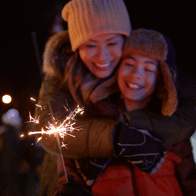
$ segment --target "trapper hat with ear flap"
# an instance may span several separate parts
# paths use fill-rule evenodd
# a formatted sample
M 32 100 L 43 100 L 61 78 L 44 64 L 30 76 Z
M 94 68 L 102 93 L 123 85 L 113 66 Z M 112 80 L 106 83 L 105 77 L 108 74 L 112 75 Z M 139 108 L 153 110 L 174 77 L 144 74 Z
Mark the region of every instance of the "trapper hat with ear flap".
M 163 81 L 163 87 L 159 88 L 158 90 L 157 97 L 161 98 L 162 100 L 162 109 L 161 111 L 163 115 L 167 116 L 171 116 L 175 111 L 177 107 L 178 102 L 177 95 L 177 91 L 173 80 L 171 71 L 170 70 L 171 65 L 167 65 L 166 61 L 168 53 L 168 46 L 166 41 L 163 35 L 157 31 L 145 29 L 137 29 L 139 30 L 134 30 L 129 38 L 127 38 L 123 47 L 123 56 L 121 57 L 125 58 L 131 55 L 132 54 L 136 54 L 148 57 L 159 62 L 160 70 L 162 75 Z
M 131 25 L 129 15 L 125 3 L 121 0 L 71 0 L 66 4 L 62 10 L 61 14 L 64 21 L 68 22 L 68 28 L 69 36 L 72 48 L 72 51 L 76 51 L 79 46 L 88 40 L 95 36 L 107 33 L 115 34 L 119 34 L 123 35 L 127 37 L 131 34 Z

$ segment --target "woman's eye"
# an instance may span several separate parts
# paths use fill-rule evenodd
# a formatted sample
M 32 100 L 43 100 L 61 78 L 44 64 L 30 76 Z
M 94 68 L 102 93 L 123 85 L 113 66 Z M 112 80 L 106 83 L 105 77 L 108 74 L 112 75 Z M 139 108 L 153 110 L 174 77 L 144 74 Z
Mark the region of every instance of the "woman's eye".
M 117 42 L 111 42 L 113 43 L 108 43 L 108 46 L 112 46 L 117 45 Z
M 96 48 L 96 45 L 90 44 L 86 45 L 87 48 Z

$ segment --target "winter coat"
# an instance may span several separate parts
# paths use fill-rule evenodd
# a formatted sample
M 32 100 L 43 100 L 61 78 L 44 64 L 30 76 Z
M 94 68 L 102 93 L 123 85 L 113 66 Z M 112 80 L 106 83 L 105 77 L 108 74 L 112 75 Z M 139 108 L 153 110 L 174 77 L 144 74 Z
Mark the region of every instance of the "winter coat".
M 112 144 L 113 142 L 113 129 L 118 121 L 115 118 L 111 120 L 105 118 L 106 116 L 93 113 L 95 103 L 107 97 L 112 92 L 118 91 L 117 86 L 110 87 L 112 83 L 114 86 L 115 76 L 105 79 L 97 81 L 97 79 L 87 72 L 86 68 L 78 67 L 78 63 L 72 65 L 73 57 L 76 53 L 71 52 L 69 40 L 67 31 L 63 31 L 58 34 L 53 36 L 48 42 L 44 54 L 44 58 L 43 68 L 45 75 L 45 81 L 47 85 L 48 92 L 55 117 L 59 120 L 64 119 L 68 113 L 65 107 L 74 110 L 78 104 L 85 107 L 84 115 L 78 117 L 76 123 L 78 126 L 85 124 L 82 131 L 74 131 L 73 134 L 77 137 L 65 137 L 63 141 L 70 148 L 63 149 L 63 155 L 68 157 L 77 159 L 79 158 L 100 157 L 99 153 L 101 152 L 103 158 L 114 156 Z M 177 143 L 178 142 L 189 138 L 193 134 L 193 130 L 196 122 L 195 105 L 192 101 L 187 100 L 183 100 L 175 113 L 170 117 L 162 116 L 147 110 L 140 110 L 128 112 L 124 114 L 131 126 L 155 132 L 161 136 L 165 141 L 165 145 Z M 50 113 L 43 83 L 39 93 L 39 99 L 38 104 L 43 106 L 44 109 L 36 108 L 35 116 L 39 117 L 40 122 L 35 129 L 38 130 L 47 125 L 47 121 L 51 121 L 51 116 L 47 115 Z M 44 148 L 47 151 L 53 154 L 59 155 L 58 145 L 56 144 L 56 140 L 52 135 L 47 140 L 44 134 L 40 143 Z M 104 133 L 97 142 L 92 140 L 94 133 L 98 132 L 104 129 Z M 59 88 L 66 73 L 69 74 L 66 82 L 63 88 Z M 83 82 L 79 87 L 74 86 L 79 77 Z M 94 148 L 89 150 L 88 146 L 103 146 L 103 150 Z M 85 139 L 80 138 L 90 138 L 87 144 Z M 82 77 L 84 72 L 86 73 L 85 77 Z M 104 138 L 104 142 L 102 143 L 102 138 Z M 100 117 L 104 117 L 104 119 L 100 119 Z M 88 100 L 87 97 L 91 97 Z
M 45 75 L 45 82 L 47 85 L 48 92 L 55 117 L 59 120 L 64 119 L 68 113 L 64 106 L 72 110 L 79 104 L 81 106 L 85 106 L 84 116 L 76 117 L 76 126 L 86 125 L 82 127 L 82 131 L 73 131 L 74 138 L 72 137 L 66 137 L 62 140 L 67 146 L 67 148 L 62 148 L 63 155 L 74 159 L 94 157 L 103 158 L 116 157 L 116 156 L 113 150 L 113 131 L 118 121 L 115 119 L 102 119 L 94 113 L 91 108 L 97 102 L 107 97 L 112 92 L 117 92 L 118 90 L 114 82 L 116 78 L 113 76 L 103 80 L 98 80 L 82 66 L 77 52 L 73 53 L 71 50 L 69 39 L 67 31 L 63 31 L 58 34 L 53 36 L 46 45 L 43 61 L 43 68 Z M 145 111 L 141 110 L 124 113 L 131 126 L 155 132 L 162 136 L 164 139 L 166 144 L 172 144 L 188 138 L 192 135 L 195 124 L 195 109 L 194 104 L 190 101 L 186 101 L 180 106 L 179 106 L 175 114 L 170 117 L 165 117 L 161 115 L 154 114 L 147 110 Z M 50 111 L 48 105 L 46 94 L 44 90 L 44 85 L 42 84 L 40 91 L 38 104 L 43 105 L 43 110 L 36 108 L 35 116 L 40 116 L 40 124 L 36 126 L 36 130 L 38 130 L 45 126 L 51 118 L 48 114 Z M 52 135 L 49 137 L 44 134 L 40 143 L 46 151 L 54 155 L 59 155 L 59 148 L 56 141 L 56 138 Z M 114 86 L 108 90 L 112 83 Z
M 180 160 L 177 156 L 173 154 L 168 152 L 164 162 L 159 170 L 154 174 L 149 174 L 141 171 L 137 168 L 130 165 L 125 160 L 119 161 L 120 160 L 112 161 L 108 166 L 101 175 L 98 176 L 95 183 L 92 188 L 92 193 L 94 196 L 119 195 L 127 196 L 131 195 L 132 196 L 139 195 L 143 196 L 145 195 L 149 196 L 154 195 L 159 195 L 159 196 L 163 195 L 178 196 L 182 195 L 181 189 L 177 180 L 175 176 L 175 172 L 174 168 L 176 164 L 178 164 Z
M 123 158 L 115 159 L 110 162 L 107 166 L 105 170 L 98 176 L 91 190 L 93 196 L 104 196 L 117 195 L 117 196 L 121 195 L 125 196 L 150 195 L 165 195 L 178 196 L 182 195 L 182 192 L 178 182 L 175 176 L 175 167 L 182 160 L 177 156 L 170 152 L 168 152 L 164 162 L 159 170 L 154 174 L 150 174 L 140 171 L 138 168 L 134 167 Z M 64 160 L 66 167 L 67 174 L 74 176 L 75 180 L 80 183 L 83 187 L 87 189 L 82 180 L 80 175 L 76 171 L 75 166 L 73 162 L 66 158 Z M 60 178 L 59 182 L 57 186 L 54 190 L 53 195 L 55 195 L 59 187 L 63 184 L 67 183 L 65 175 L 60 175 L 63 173 L 62 162 L 60 158 L 58 160 L 58 170 Z
M 154 174 L 150 174 L 140 171 L 138 168 L 134 167 L 123 158 L 119 159 L 112 160 L 107 166 L 105 170 L 97 177 L 96 181 L 92 187 L 91 191 L 93 196 L 116 195 L 130 196 L 141 195 L 175 195 L 179 196 L 183 194 L 182 193 L 178 182 L 175 176 L 175 172 L 174 168 L 180 161 L 179 157 L 172 153 L 168 152 L 164 162 L 159 170 Z M 64 160 L 66 167 L 67 174 L 74 176 L 75 180 L 80 183 L 83 187 L 87 189 L 82 180 L 80 175 L 75 171 L 75 164 L 65 157 Z M 62 162 L 60 158 L 58 160 L 58 172 L 61 177 L 57 186 L 54 190 L 53 195 L 55 195 L 59 187 L 67 182 L 65 176 L 66 175 L 60 175 L 63 173 L 62 166 Z
M 148 174 L 141 171 L 125 161 L 125 159 L 117 159 L 113 160 L 108 164 L 106 168 L 98 177 L 92 187 L 92 194 L 96 196 L 97 195 L 150 195 L 174 195 L 178 196 L 183 194 L 184 195 L 194 195 L 196 192 L 196 173 L 195 165 L 193 157 L 191 144 L 189 139 L 175 144 L 166 146 L 167 151 L 167 155 L 164 162 L 159 170 L 154 174 Z M 74 163 L 71 164 L 65 157 L 65 163 L 68 163 L 67 173 L 74 176 L 76 180 L 82 184 L 77 172 Z M 110 101 L 102 100 L 97 106 L 97 111 L 99 106 L 99 111 L 103 113 L 106 111 L 108 116 L 109 114 L 107 108 L 109 108 L 108 104 L 112 102 Z M 66 183 L 65 177 L 61 177 L 58 185 L 55 190 L 56 191 L 61 184 Z M 153 100 L 154 112 L 157 110 L 159 104 L 156 104 Z M 62 171 L 62 167 L 59 163 L 59 171 Z M 123 108 L 119 111 L 123 111 L 124 107 Z
M 121 177 L 122 179 L 127 178 L 125 174 L 132 173 L 132 178 L 128 184 L 132 181 L 133 189 L 134 194 L 139 195 L 181 195 L 183 192 L 183 195 L 196 195 L 196 166 L 194 161 L 190 139 L 189 139 L 170 145 L 166 145 L 167 153 L 166 159 L 160 169 L 156 173 L 155 175 L 145 173 L 135 168 L 130 172 L 124 172 L 123 166 L 117 168 L 114 163 L 115 168 L 115 172 L 108 166 L 104 172 L 98 177 L 92 189 L 93 195 L 107 195 L 107 191 L 111 191 L 109 187 L 111 181 L 117 181 L 115 174 L 117 171 L 121 173 Z M 101 113 L 107 112 L 108 117 L 115 114 L 109 114 L 107 108 L 112 107 L 114 108 L 117 104 L 110 106 L 112 102 L 106 99 L 107 100 L 103 100 L 96 104 L 96 109 Z M 148 106 L 144 111 L 148 110 L 158 115 L 161 109 L 160 105 L 160 101 L 155 98 L 150 102 Z M 129 193 L 130 187 L 123 186 L 123 183 L 117 183 L 113 186 L 117 189 L 113 189 L 114 195 L 118 193 L 118 188 L 125 191 L 125 196 L 127 191 Z M 124 105 L 119 104 L 120 110 L 119 110 L 122 114 L 125 109 Z M 179 106 L 184 105 L 182 96 L 179 102 Z M 106 188 L 106 190 L 102 188 L 103 186 Z M 123 172 L 124 174 L 124 178 L 123 177 Z M 152 188 L 156 187 L 156 189 Z

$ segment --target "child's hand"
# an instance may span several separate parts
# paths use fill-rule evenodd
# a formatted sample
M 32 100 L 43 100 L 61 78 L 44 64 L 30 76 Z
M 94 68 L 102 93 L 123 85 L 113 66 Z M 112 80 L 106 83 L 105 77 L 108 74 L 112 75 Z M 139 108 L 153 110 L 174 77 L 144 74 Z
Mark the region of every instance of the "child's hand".
M 118 155 L 125 157 L 131 163 L 137 167 L 142 171 L 149 173 L 154 173 L 158 170 L 157 169 L 161 167 L 161 165 L 164 160 L 166 153 L 165 147 L 163 146 L 163 142 L 155 136 L 154 136 L 147 131 L 146 130 L 142 130 L 130 127 L 126 124 L 120 124 L 118 128 L 118 131 L 116 137 L 114 141 L 116 142 L 115 151 Z
M 97 159 L 93 158 L 95 159 L 85 159 L 75 160 L 75 163 L 79 173 L 80 173 L 86 183 L 86 185 L 91 186 L 92 186 L 96 178 L 105 168 L 110 161 L 110 159 Z
M 142 171 L 148 173 L 153 174 L 157 172 L 157 171 L 161 166 L 165 159 L 166 153 L 166 152 L 165 150 L 163 158 L 160 154 L 154 155 L 146 155 L 145 159 L 144 157 L 138 158 L 140 157 L 135 157 L 135 161 L 133 158 L 127 158 L 128 163 L 129 162 Z M 139 159 L 141 160 L 138 160 Z

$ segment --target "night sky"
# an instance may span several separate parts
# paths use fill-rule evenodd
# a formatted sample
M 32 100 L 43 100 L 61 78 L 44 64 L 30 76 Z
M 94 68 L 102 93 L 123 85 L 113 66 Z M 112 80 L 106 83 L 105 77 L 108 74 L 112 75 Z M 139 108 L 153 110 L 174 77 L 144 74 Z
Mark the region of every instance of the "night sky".
M 0 105 L 0 115 L 8 109 L 13 107 L 18 109 L 24 120 L 28 117 L 28 111 L 34 112 L 34 103 L 30 101 L 30 97 L 37 97 L 41 82 L 31 38 L 31 32 L 37 32 L 39 47 L 42 54 L 45 43 L 49 36 L 49 30 L 54 20 L 56 13 L 56 9 L 55 9 L 57 2 L 62 6 L 69 1 L 58 0 L 31 0 L 24 2 L 8 2 L 2 7 L 6 14 L 2 15 L 3 22 L 1 27 L 3 36 L 1 40 L 1 46 L 3 53 L 1 57 L 0 96 L 6 93 L 11 94 L 13 98 L 12 104 L 6 105 L 1 102 Z M 186 73 L 192 74 L 195 78 L 195 63 L 194 59 L 195 53 L 195 13 L 194 9 L 195 5 L 191 4 L 185 4 L 186 1 L 179 2 L 176 4 L 167 3 L 166 1 L 159 1 L 155 4 L 149 3 L 149 1 L 142 2 L 126 0 L 127 7 L 130 14 L 130 17 L 133 29 L 140 28 L 142 27 L 157 30 L 168 36 L 172 40 L 176 53 L 177 64 L 179 68 L 180 76 Z

